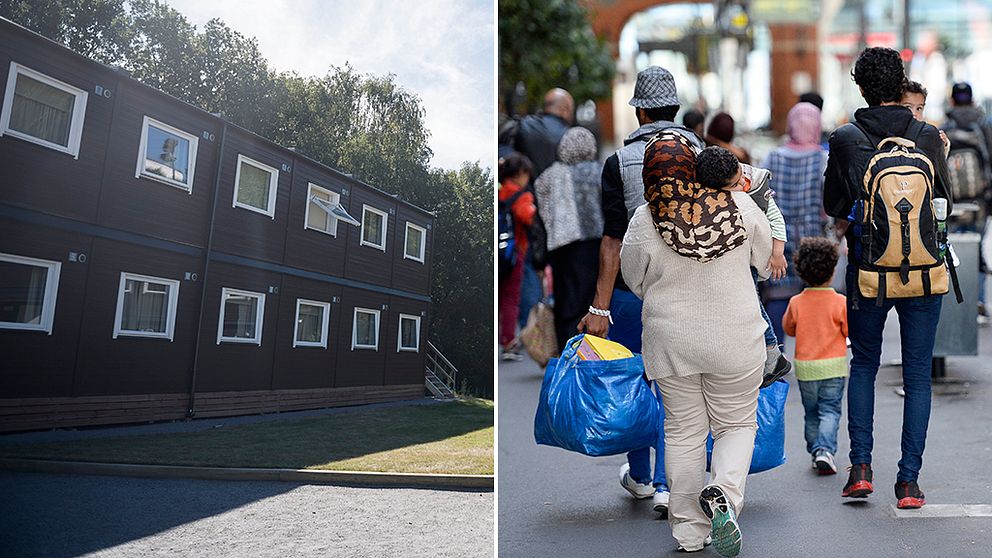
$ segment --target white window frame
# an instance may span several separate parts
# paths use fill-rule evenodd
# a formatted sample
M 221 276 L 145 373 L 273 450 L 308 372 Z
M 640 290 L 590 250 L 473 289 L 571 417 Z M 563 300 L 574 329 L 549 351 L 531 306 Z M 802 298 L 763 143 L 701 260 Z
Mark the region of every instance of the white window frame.
M 70 155 L 78 159 L 88 94 L 83 90 L 53 78 L 15 62 L 10 62 L 7 84 L 2 109 L 0 113 L 0 136 L 8 135 Z M 10 128 L 10 122 L 16 82 L 18 75 L 24 75 L 61 90 L 74 96 L 73 113 L 69 131 L 68 146 L 63 146 Z
M 218 346 L 223 342 L 228 343 L 251 344 L 261 346 L 262 342 L 262 328 L 264 321 L 265 297 L 265 293 L 249 291 L 223 287 L 221 295 L 218 327 L 217 340 Z M 227 337 L 223 336 L 224 316 L 226 301 L 230 296 L 243 296 L 254 297 L 258 299 L 258 310 L 256 314 L 256 337 L 251 339 L 236 337 Z
M 329 317 L 331 306 L 329 302 L 316 301 L 307 299 L 297 299 L 294 325 L 293 348 L 302 347 L 308 347 L 327 348 Z M 300 310 L 302 304 L 323 307 L 321 340 L 318 342 L 298 341 Z
M 274 220 L 279 170 L 239 153 L 237 160 L 232 207 L 245 209 L 250 211 L 268 216 Z M 262 210 L 251 205 L 243 204 L 238 201 L 238 196 L 240 184 L 240 171 L 243 162 L 266 172 L 270 172 L 269 195 L 268 199 L 267 210 Z
M 398 323 L 397 352 L 419 352 L 421 317 L 419 316 L 400 313 Z M 416 347 L 404 347 L 402 344 L 402 326 L 404 319 L 410 320 L 414 320 L 416 324 Z
M 335 237 L 337 234 L 338 218 L 334 215 L 330 214 L 325 211 L 325 213 L 332 222 L 331 230 L 325 230 L 309 226 L 309 222 L 310 208 L 312 203 L 311 199 L 314 190 L 330 195 L 332 199 L 332 203 L 340 203 L 341 194 L 312 183 L 308 183 L 304 222 L 304 229 L 312 230 Z
M 406 223 L 403 250 L 403 255 L 404 259 L 409 259 L 423 264 L 425 260 L 425 252 L 427 240 L 427 229 L 408 221 Z M 422 239 L 420 247 L 420 252 L 418 256 L 414 256 L 407 253 L 407 244 L 409 233 L 411 228 L 420 232 L 422 236 Z
M 145 115 L 143 118 L 142 129 L 135 174 L 135 178 L 146 178 L 166 184 L 183 190 L 190 194 L 192 193 L 196 159 L 198 147 L 198 137 Z M 189 163 L 187 172 L 188 184 L 145 171 L 146 152 L 148 139 L 149 125 L 153 125 L 158 128 L 188 140 L 190 144 L 188 156 Z
M 368 308 L 354 307 L 353 330 L 351 348 L 353 351 L 358 349 L 378 351 L 380 324 L 381 326 L 381 310 L 370 309 Z M 357 342 L 357 317 L 359 313 L 373 314 L 375 317 L 375 345 L 359 345 Z
M 57 298 L 58 286 L 61 267 L 61 262 L 27 257 L 4 253 L 0 253 L 0 261 L 36 267 L 44 267 L 48 269 L 46 280 L 41 319 L 41 324 L 28 324 L 16 322 L 6 322 L 0 321 L 0 329 L 6 329 L 36 331 L 42 331 L 50 335 L 52 334 Z
M 113 334 L 113 340 L 120 336 L 154 338 L 167 338 L 170 342 L 174 340 L 174 333 L 177 310 L 180 281 L 125 272 L 121 272 L 118 294 Z M 165 333 L 127 330 L 122 329 L 123 307 L 126 285 L 128 280 L 141 281 L 163 285 L 167 285 L 171 288 L 168 294 L 168 304 L 166 322 L 166 329 Z M 149 292 L 144 288 L 148 285 L 143 285 L 142 292 Z
M 388 231 L 388 212 L 376 208 L 366 204 L 363 204 L 363 210 L 360 235 L 360 245 L 367 246 L 386 252 L 386 242 Z M 382 216 L 383 220 L 382 235 L 382 244 L 379 245 L 366 241 L 364 237 L 365 223 L 365 216 L 366 212 L 371 212 Z

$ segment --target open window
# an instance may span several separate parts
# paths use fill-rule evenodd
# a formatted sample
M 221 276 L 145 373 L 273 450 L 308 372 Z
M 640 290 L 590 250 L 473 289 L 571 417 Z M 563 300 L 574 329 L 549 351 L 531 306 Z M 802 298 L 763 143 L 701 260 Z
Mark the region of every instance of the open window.
M 420 324 L 421 320 L 420 316 L 400 314 L 399 319 L 398 344 L 397 351 L 419 352 Z
M 61 263 L 56 261 L 52 261 L 0 253 L 0 329 L 11 329 L 41 331 L 51 334 L 53 325 Z
M 11 62 L 0 119 L 0 135 L 8 135 L 78 157 L 88 94 L 82 90 L 16 63 Z
M 265 294 L 228 288 L 223 288 L 222 292 L 217 342 L 243 343 L 261 345 Z
M 388 214 L 384 211 L 378 209 L 368 205 L 363 205 L 363 214 L 360 245 L 369 246 L 386 252 L 386 235 L 388 220 Z
M 330 303 L 303 299 L 297 299 L 293 347 L 315 347 L 326 348 L 327 344 L 330 307 Z
M 375 310 L 356 307 L 354 311 L 352 350 L 359 349 L 364 349 L 378 351 L 379 326 L 380 310 Z
M 178 280 L 166 279 L 121 272 L 113 338 L 124 336 L 159 338 L 173 340 L 180 283 Z
M 192 189 L 198 143 L 198 137 L 145 116 L 143 122 L 142 132 L 135 175 L 136 178 L 144 177 L 177 187 L 191 193 Z
M 336 236 L 338 220 L 354 226 L 360 226 L 360 223 L 349 214 L 340 203 L 340 194 L 311 183 L 308 186 L 308 191 L 305 221 L 305 228 Z
M 274 219 L 274 215 L 279 173 L 277 169 L 240 154 L 238 156 L 234 192 L 233 207 L 238 207 L 266 215 Z
M 406 226 L 404 246 L 404 258 L 413 260 L 424 264 L 425 247 L 426 243 L 426 229 L 410 222 L 406 222 Z

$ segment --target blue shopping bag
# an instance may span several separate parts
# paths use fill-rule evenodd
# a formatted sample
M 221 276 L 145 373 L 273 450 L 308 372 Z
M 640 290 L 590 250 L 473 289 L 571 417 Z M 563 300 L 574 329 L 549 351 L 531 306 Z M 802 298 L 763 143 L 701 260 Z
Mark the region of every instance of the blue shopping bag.
M 784 380 L 780 380 L 759 391 L 757 411 L 757 422 L 758 426 L 749 474 L 763 472 L 779 466 L 786 462 L 785 447 L 785 406 L 790 385 Z M 707 439 L 707 469 L 709 472 L 713 445 L 712 436 Z
M 569 341 L 561 357 L 550 361 L 546 368 L 535 418 L 534 433 L 536 443 L 561 448 L 591 456 L 615 455 L 655 445 L 660 421 L 658 400 L 644 376 L 644 367 L 640 354 L 630 358 L 615 360 L 589 361 L 579 359 L 573 348 L 581 335 Z

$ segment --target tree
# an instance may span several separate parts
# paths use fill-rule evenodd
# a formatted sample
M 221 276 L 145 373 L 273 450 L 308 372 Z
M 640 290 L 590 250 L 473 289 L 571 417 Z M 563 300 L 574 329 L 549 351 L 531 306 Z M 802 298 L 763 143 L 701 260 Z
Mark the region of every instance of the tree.
M 586 9 L 576 0 L 500 0 L 498 24 L 499 42 L 499 89 L 503 98 L 504 109 L 512 115 L 516 110 L 515 91 L 518 83 L 522 83 L 526 91 L 527 110 L 537 110 L 546 90 L 556 87 L 568 89 L 577 101 L 610 98 L 615 67 L 612 57 L 604 42 L 593 34 Z
M 100 62 L 109 64 L 119 62 L 130 47 L 133 36 L 133 29 L 129 14 L 124 8 L 124 0 L 0 0 L 0 16 L 16 22 L 40 34 L 65 45 L 75 51 Z

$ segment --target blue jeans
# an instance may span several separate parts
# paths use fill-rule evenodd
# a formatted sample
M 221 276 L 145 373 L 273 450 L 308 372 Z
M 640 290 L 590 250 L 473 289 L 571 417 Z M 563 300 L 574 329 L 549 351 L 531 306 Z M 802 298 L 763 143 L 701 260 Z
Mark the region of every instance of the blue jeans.
M 608 338 L 623 345 L 635 353 L 640 353 L 642 348 L 642 323 L 641 318 L 643 303 L 636 295 L 629 291 L 614 289 L 611 301 L 610 309 L 614 324 L 609 327 Z M 658 422 L 658 440 L 656 444 L 656 455 L 653 480 L 652 481 L 650 446 L 627 453 L 627 457 L 631 476 L 637 482 L 645 484 L 650 480 L 656 488 L 667 488 L 663 458 L 664 444 L 663 421 Z
M 860 297 L 856 281 L 856 268 L 849 264 L 847 274 L 849 337 L 851 341 L 852 357 L 848 390 L 848 424 L 851 443 L 850 460 L 851 464 L 871 464 L 871 453 L 873 446 L 873 424 L 875 381 L 880 362 L 883 329 L 889 310 L 894 306 L 899 316 L 903 381 L 905 393 L 901 445 L 902 457 L 898 464 L 897 481 L 916 481 L 921 467 L 931 407 L 931 376 L 933 349 L 943 295 L 884 301 L 883 306 L 877 306 L 875 300 Z
M 522 330 L 526 325 L 531 308 L 541 300 L 542 294 L 542 288 L 540 280 L 532 266 L 531 249 L 532 248 L 528 247 L 526 258 L 517 264 L 523 266 L 523 277 L 521 282 L 519 312 L 519 326 Z
M 832 454 L 837 454 L 837 439 L 845 381 L 844 377 L 814 380 L 809 381 L 799 380 L 798 384 L 805 412 L 805 438 L 807 445 L 807 452 L 811 454 L 821 449 L 825 450 Z
M 758 290 L 758 278 L 756 269 L 752 266 L 751 271 L 753 280 L 755 285 L 755 289 L 758 299 L 762 317 L 768 326 L 765 331 L 764 335 L 766 347 L 778 345 L 778 338 L 774 329 L 773 328 L 773 324 L 762 303 L 760 293 Z

